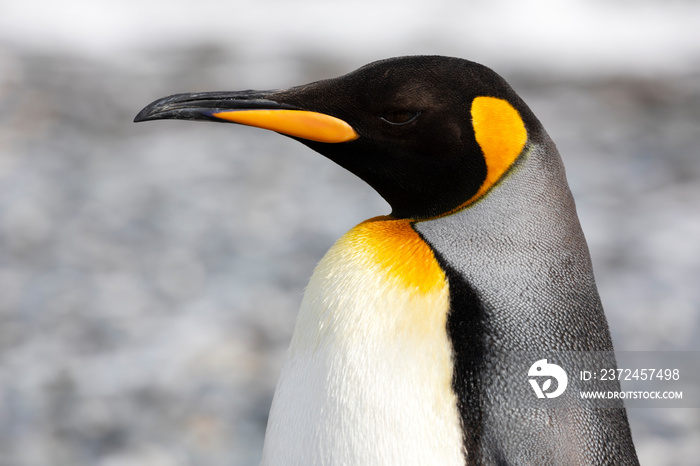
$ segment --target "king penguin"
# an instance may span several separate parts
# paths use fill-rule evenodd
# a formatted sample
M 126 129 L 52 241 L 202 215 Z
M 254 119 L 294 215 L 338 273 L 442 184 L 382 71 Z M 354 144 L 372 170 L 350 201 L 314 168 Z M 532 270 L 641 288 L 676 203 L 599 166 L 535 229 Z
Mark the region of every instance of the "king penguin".
M 532 112 L 503 78 L 485 66 L 462 59 L 437 56 L 410 56 L 376 61 L 344 76 L 282 90 L 190 93 L 164 97 L 143 108 L 134 121 L 173 119 L 231 122 L 271 130 L 292 137 L 363 179 L 391 205 L 391 214 L 363 221 L 339 239 L 319 262 L 306 289 L 270 411 L 262 457 L 262 465 L 638 465 L 623 403 L 605 409 L 573 402 L 560 409 L 529 405 L 511 387 L 527 382 L 529 363 L 523 366 L 506 355 L 613 351 L 612 340 L 593 276 L 590 258 L 557 148 Z

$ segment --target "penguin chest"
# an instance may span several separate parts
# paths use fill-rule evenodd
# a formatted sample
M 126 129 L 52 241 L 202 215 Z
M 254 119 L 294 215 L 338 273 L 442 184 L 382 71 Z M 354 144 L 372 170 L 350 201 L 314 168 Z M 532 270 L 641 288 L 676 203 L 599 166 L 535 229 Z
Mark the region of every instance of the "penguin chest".
M 447 281 L 432 252 L 406 220 L 377 219 L 358 225 L 336 243 L 318 265 L 307 288 L 270 413 L 263 456 L 263 464 L 308 465 L 464 465 L 463 440 L 455 394 L 452 389 L 452 348 L 445 329 L 450 297 Z

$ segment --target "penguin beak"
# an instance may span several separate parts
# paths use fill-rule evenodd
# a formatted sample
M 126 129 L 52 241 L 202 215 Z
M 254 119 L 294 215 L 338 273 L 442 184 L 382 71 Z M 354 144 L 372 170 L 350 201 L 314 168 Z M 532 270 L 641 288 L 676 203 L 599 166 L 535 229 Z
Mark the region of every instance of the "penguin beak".
M 356 131 L 346 122 L 331 115 L 303 109 L 273 100 L 277 91 L 242 91 L 238 92 L 213 92 L 178 94 L 159 99 L 148 105 L 135 117 L 134 122 L 168 119 L 197 120 L 229 122 L 270 130 L 296 138 L 325 143 L 339 143 L 351 141 L 359 137 Z

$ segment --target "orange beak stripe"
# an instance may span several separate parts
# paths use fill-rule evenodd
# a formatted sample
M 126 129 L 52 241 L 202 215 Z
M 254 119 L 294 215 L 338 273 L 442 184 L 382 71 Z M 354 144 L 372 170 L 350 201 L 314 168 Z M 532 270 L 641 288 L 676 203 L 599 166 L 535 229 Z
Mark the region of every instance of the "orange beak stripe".
M 287 135 L 318 142 L 329 143 L 339 143 L 353 140 L 359 137 L 355 130 L 346 122 L 333 116 L 315 112 L 298 110 L 274 109 L 262 109 L 260 110 L 239 110 L 214 113 L 211 115 L 219 119 L 254 127 L 270 130 Z

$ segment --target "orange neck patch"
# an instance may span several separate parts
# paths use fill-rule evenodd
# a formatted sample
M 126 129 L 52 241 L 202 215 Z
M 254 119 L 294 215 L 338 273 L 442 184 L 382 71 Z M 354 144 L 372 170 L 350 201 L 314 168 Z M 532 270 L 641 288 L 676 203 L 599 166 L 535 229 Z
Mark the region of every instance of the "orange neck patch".
M 479 189 L 472 197 L 459 207 L 460 209 L 471 204 L 481 197 L 498 182 L 515 161 L 521 153 L 527 141 L 527 133 L 524 123 L 517 110 L 505 100 L 497 98 L 480 96 L 473 100 L 471 109 L 472 121 L 476 141 L 481 149 L 486 163 L 487 171 L 486 177 Z
M 361 254 L 363 258 L 381 267 L 390 278 L 395 280 L 406 288 L 414 289 L 424 294 L 445 286 L 446 278 L 436 259 L 432 250 L 412 227 L 410 221 L 406 219 L 394 219 L 390 217 L 378 217 L 366 221 L 358 225 L 348 232 L 340 241 L 344 243 L 343 250 Z

